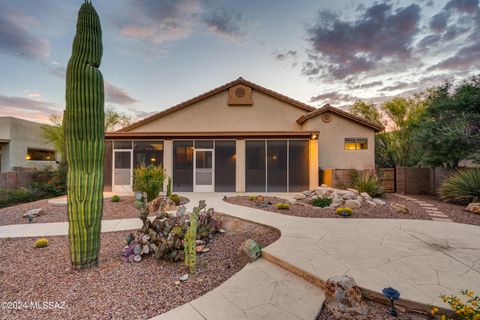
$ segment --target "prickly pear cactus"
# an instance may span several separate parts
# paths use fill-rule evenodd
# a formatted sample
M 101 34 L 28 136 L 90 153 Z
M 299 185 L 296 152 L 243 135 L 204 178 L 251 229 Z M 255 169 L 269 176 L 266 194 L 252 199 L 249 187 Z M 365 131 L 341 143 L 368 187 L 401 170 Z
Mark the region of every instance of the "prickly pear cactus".
M 71 262 L 74 268 L 79 269 L 87 268 L 97 265 L 100 246 L 100 235 L 103 204 L 103 186 L 104 178 L 103 174 L 104 156 L 104 87 L 102 74 L 99 70 L 102 54 L 102 34 L 100 20 L 93 6 L 90 1 L 86 1 L 79 9 L 76 34 L 73 43 L 72 54 L 68 64 L 66 78 L 66 108 L 64 116 L 66 161 L 68 165 L 67 183 L 70 254 Z

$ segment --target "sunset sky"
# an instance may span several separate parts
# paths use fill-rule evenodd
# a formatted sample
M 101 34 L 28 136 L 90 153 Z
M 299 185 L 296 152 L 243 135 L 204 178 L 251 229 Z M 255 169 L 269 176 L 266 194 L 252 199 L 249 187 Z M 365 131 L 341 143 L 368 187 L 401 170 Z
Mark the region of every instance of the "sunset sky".
M 242 76 L 248 80 L 314 106 L 327 103 L 344 108 L 358 98 L 378 102 L 397 95 L 408 95 L 440 83 L 445 79 L 460 81 L 480 72 L 480 12 L 478 0 L 422 1 L 391 1 L 381 2 L 340 0 L 328 1 L 280 1 L 120 0 L 92 0 L 102 21 L 104 53 L 100 68 L 105 78 L 106 102 L 139 118 L 166 108 Z M 0 116 L 13 116 L 46 123 L 50 114 L 63 112 L 65 100 L 65 68 L 70 56 L 78 9 L 83 1 L 33 0 L 0 0 Z

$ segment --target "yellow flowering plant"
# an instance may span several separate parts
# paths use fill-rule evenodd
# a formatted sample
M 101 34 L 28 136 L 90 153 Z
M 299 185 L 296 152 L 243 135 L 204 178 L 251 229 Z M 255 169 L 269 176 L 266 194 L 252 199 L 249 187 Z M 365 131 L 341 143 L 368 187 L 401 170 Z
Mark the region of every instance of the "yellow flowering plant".
M 442 295 L 441 297 L 443 301 L 449 305 L 451 310 L 455 312 L 455 317 L 453 318 L 443 315 L 438 314 L 439 310 L 438 308 L 433 308 L 431 311 L 432 315 L 439 317 L 439 319 L 444 320 L 454 320 L 458 319 L 473 320 L 480 320 L 480 297 L 476 295 L 473 291 L 465 290 L 461 290 L 462 297 L 460 298 L 454 295 Z

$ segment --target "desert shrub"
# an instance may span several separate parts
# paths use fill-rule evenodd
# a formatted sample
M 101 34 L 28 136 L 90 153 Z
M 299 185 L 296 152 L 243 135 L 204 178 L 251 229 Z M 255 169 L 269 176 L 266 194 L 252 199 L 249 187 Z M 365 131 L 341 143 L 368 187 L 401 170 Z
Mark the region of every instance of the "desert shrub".
M 164 177 L 164 169 L 160 166 L 156 166 L 152 165 L 146 166 L 142 165 L 134 169 L 133 176 L 133 190 L 136 192 L 143 192 L 147 193 L 147 199 L 149 202 L 155 199 L 159 194 L 163 187 Z
M 459 319 L 472 320 L 476 320 L 480 319 L 480 296 L 475 295 L 473 291 L 465 290 L 461 290 L 462 298 L 460 298 L 454 295 L 446 296 L 448 295 L 442 295 L 441 297 L 444 302 L 449 305 L 450 309 L 455 312 L 456 316 L 455 318 L 451 318 L 444 315 L 438 315 L 438 308 L 434 308 L 431 310 L 431 314 L 443 320 L 450 320 Z
M 34 246 L 34 248 L 40 248 L 47 247 L 49 243 L 47 239 L 45 238 L 41 238 L 37 240 L 36 239 Z
M 318 197 L 313 199 L 311 203 L 313 206 L 318 207 L 324 208 L 325 207 L 330 206 L 333 200 L 331 198 L 324 196 L 322 197 Z
M 111 199 L 111 202 L 120 202 L 121 199 L 120 196 L 116 195 L 113 195 Z
M 34 171 L 31 175 L 32 181 L 30 186 L 33 190 L 40 191 L 44 193 L 41 197 L 50 197 L 64 195 L 66 194 L 66 187 L 67 167 L 66 163 L 61 163 L 56 170 L 52 170 L 51 166 L 46 167 L 41 170 Z
M 20 203 L 30 202 L 38 199 L 35 194 L 30 190 L 26 188 L 20 188 L 16 189 L 0 189 L 0 208 L 9 206 Z
M 336 209 L 336 214 L 344 217 L 348 217 L 352 215 L 353 212 L 351 208 L 347 207 L 340 207 Z
M 447 178 L 442 184 L 440 188 L 440 194 L 443 199 L 450 200 L 454 200 L 468 202 L 475 202 L 480 201 L 480 169 L 476 168 L 471 168 L 469 169 L 463 169 L 459 170 Z
M 256 201 L 257 197 L 258 196 L 253 195 L 251 197 L 250 195 L 248 199 L 250 200 L 248 201 L 253 201 L 251 202 Z
M 276 203 L 275 206 L 277 209 L 284 210 L 289 210 L 289 204 L 287 203 Z
M 351 174 L 352 180 L 352 184 L 353 188 L 354 188 L 360 192 L 364 192 L 368 193 L 371 197 L 375 197 L 382 196 L 383 192 L 381 184 L 381 181 L 378 176 L 367 171 L 365 171 L 360 174 L 356 173 Z
M 169 197 L 169 199 L 173 201 L 177 206 L 180 205 L 181 199 L 181 197 L 177 194 L 171 194 Z

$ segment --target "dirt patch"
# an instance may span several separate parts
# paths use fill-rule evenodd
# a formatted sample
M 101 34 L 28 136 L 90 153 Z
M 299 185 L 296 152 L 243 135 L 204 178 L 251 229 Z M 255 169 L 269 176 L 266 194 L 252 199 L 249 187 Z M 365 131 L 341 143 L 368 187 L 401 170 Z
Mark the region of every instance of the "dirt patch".
M 64 236 L 49 237 L 50 246 L 42 249 L 33 249 L 34 238 L 20 239 L 0 239 L 0 284 L 0 301 L 43 302 L 65 302 L 65 309 L 39 310 L 40 309 L 2 310 L 2 318 L 33 319 L 73 318 L 78 319 L 146 319 L 162 313 L 195 299 L 218 286 L 241 269 L 237 250 L 243 241 L 250 238 L 265 246 L 277 240 L 280 236 L 277 230 L 224 215 L 224 223 L 225 234 L 216 236 L 208 246 L 211 250 L 207 253 L 197 256 L 197 273 L 191 276 L 186 282 L 176 285 L 179 276 L 187 271 L 182 262 L 174 263 L 160 261 L 150 257 L 139 263 L 123 263 L 120 253 L 125 238 L 129 232 L 106 233 L 102 234 L 100 267 L 85 271 L 72 271 L 69 264 L 68 239 Z
M 354 209 L 351 218 L 366 218 L 401 219 L 416 219 L 431 220 L 431 219 L 427 212 L 418 205 L 410 201 L 404 199 L 394 194 L 386 194 L 382 200 L 387 201 L 387 205 L 383 206 L 373 206 L 363 202 L 362 208 Z M 229 197 L 225 200 L 230 203 L 264 210 L 282 214 L 302 217 L 321 218 L 344 218 L 336 214 L 335 209 L 319 208 L 313 208 L 313 207 L 295 203 L 291 204 L 289 210 L 275 208 L 275 204 L 281 202 L 281 203 L 288 202 L 287 200 L 279 198 L 266 196 L 264 199 L 272 204 L 267 207 L 257 207 L 253 201 L 250 201 L 248 196 L 235 196 L 233 197 Z M 405 205 L 409 210 L 409 214 L 400 214 L 394 211 L 388 204 L 395 203 Z

